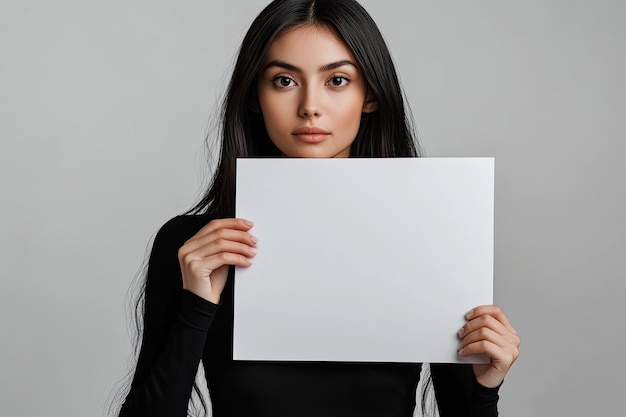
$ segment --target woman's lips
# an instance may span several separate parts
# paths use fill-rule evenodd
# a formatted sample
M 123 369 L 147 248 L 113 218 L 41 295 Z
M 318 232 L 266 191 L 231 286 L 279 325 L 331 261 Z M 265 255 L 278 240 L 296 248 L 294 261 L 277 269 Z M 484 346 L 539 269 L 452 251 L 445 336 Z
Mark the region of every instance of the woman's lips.
M 325 140 L 330 136 L 330 132 L 326 131 L 323 129 L 315 127 L 303 127 L 297 130 L 292 134 L 300 140 L 307 143 L 317 143 L 321 142 Z

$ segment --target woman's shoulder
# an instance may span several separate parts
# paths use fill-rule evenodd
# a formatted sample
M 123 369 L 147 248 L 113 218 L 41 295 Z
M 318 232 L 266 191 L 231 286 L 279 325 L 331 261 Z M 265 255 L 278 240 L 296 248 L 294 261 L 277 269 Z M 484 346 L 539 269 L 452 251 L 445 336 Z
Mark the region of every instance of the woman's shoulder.
M 166 242 L 170 245 L 178 247 L 182 246 L 182 244 L 194 235 L 212 219 L 208 216 L 203 214 L 186 214 L 182 215 L 179 215 L 167 221 L 158 231 L 155 237 L 155 244 L 159 242 Z

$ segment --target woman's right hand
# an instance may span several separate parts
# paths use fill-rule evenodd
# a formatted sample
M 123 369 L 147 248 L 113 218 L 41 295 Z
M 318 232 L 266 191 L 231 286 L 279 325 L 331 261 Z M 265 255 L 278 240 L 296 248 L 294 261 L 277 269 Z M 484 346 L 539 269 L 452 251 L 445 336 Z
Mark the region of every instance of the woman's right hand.
M 249 231 L 254 224 L 246 220 L 229 218 L 213 220 L 201 229 L 179 249 L 178 255 L 183 281 L 183 288 L 213 303 L 218 304 L 227 279 L 229 265 L 247 267 L 251 265 L 251 258 L 255 256 L 257 239 Z

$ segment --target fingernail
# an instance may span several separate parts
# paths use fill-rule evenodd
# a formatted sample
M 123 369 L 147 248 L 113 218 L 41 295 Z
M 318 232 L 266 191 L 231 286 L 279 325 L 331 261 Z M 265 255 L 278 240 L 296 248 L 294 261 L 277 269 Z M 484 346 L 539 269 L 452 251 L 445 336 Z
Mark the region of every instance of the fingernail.
M 462 355 L 464 350 L 464 348 L 459 348 L 457 351 L 459 355 Z
M 248 220 L 244 220 L 244 223 L 249 226 L 251 227 L 255 224 L 254 223 Z
M 464 328 L 461 328 L 457 333 L 459 338 L 462 338 L 465 331 Z
M 250 248 L 250 253 L 251 251 L 254 255 L 255 254 L 257 253 L 257 249 L 253 247 Z
M 251 235 L 251 241 L 256 244 L 258 242 L 258 238 L 257 238 L 253 235 Z
M 471 310 L 465 314 L 465 318 L 469 320 L 470 319 L 474 316 L 474 310 Z

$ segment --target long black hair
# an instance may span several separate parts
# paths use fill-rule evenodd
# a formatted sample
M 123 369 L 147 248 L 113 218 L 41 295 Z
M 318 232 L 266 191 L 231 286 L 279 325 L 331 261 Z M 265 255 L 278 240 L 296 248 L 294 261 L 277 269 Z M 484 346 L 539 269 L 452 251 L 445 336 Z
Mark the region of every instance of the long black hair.
M 267 134 L 262 115 L 253 109 L 257 99 L 257 79 L 267 52 L 273 40 L 286 30 L 297 26 L 316 25 L 330 30 L 343 40 L 354 56 L 364 76 L 369 96 L 378 103 L 378 109 L 370 113 L 363 113 L 359 130 L 350 150 L 350 157 L 418 157 L 418 146 L 413 131 L 411 119 L 389 50 L 375 22 L 356 0 L 275 0 L 266 7 L 252 23 L 242 42 L 233 72 L 225 96 L 221 115 L 219 159 L 213 179 L 207 192 L 188 213 L 200 214 L 205 213 L 213 217 L 230 217 L 234 216 L 235 171 L 236 157 L 268 157 L 281 155 Z

